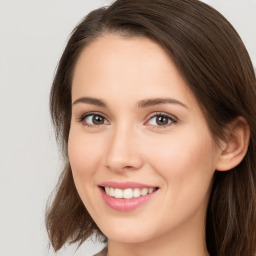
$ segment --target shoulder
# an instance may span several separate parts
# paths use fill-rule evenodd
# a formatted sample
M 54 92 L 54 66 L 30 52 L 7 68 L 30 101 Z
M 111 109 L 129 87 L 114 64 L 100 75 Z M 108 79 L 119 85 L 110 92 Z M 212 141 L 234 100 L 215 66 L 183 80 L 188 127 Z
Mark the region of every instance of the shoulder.
M 103 250 L 98 253 L 92 256 L 106 256 L 107 254 L 107 248 L 106 246 Z

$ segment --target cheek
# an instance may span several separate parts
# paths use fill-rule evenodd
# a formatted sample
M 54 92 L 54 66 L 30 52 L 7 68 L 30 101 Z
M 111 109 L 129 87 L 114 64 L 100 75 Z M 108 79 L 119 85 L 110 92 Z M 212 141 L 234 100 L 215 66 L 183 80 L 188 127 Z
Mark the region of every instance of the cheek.
M 196 213 L 201 214 L 201 218 L 203 218 L 207 207 L 210 193 L 211 183 L 215 168 L 214 167 L 214 146 L 208 136 L 202 136 L 201 139 L 184 135 L 182 138 L 173 139 L 157 145 L 154 149 L 154 155 L 151 151 L 151 163 L 156 171 L 162 178 L 164 185 L 163 187 L 164 203 L 160 203 L 157 207 L 162 208 L 163 215 L 163 219 L 167 211 L 168 216 L 165 221 L 166 225 L 175 225 L 185 220 Z M 176 224 L 171 221 L 177 220 Z
M 95 193 L 96 186 L 95 175 L 100 164 L 101 156 L 101 146 L 100 141 L 94 136 L 86 136 L 81 130 L 77 129 L 73 129 L 71 127 L 68 144 L 68 155 L 70 163 L 75 185 L 78 193 L 86 208 L 89 212 L 93 212 L 94 206 L 93 196 Z
M 177 135 L 155 143 L 153 147 L 146 147 L 148 150 L 148 154 L 153 161 L 151 162 L 158 166 L 162 166 L 162 168 L 156 168 L 164 170 L 167 169 L 172 170 L 178 174 L 180 174 L 184 172 L 188 173 L 194 169 L 195 167 L 198 172 L 202 171 L 207 173 L 208 168 L 214 164 L 215 156 L 215 148 L 214 144 L 212 140 L 209 136 L 201 136 L 195 137 L 191 132 L 191 136 L 187 136 L 183 134 L 180 136 Z
M 216 154 L 215 145 L 209 133 L 207 132 L 203 133 L 202 128 L 200 133 L 194 132 L 191 130 L 186 133 L 178 134 L 158 143 L 155 143 L 153 149 L 148 150 L 148 156 L 150 156 L 151 164 L 153 167 L 163 179 L 168 190 L 167 193 L 170 196 L 176 199 L 171 202 L 179 202 L 179 198 L 184 200 L 185 198 L 198 197 L 200 201 L 206 194 L 208 192 L 215 169 Z
M 90 181 L 89 177 L 93 175 L 97 169 L 97 168 L 100 163 L 101 156 L 101 152 L 100 148 L 101 146 L 98 142 L 93 136 L 83 136 L 78 132 L 74 131 L 73 132 L 71 128 L 68 145 L 68 155 L 72 171 L 75 181 L 81 183 Z

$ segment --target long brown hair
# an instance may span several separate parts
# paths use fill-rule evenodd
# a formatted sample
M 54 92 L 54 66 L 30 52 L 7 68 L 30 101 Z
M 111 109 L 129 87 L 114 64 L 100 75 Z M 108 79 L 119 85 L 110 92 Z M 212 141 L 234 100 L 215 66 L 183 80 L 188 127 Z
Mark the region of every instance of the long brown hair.
M 223 139 L 225 126 L 236 117 L 241 116 L 247 120 L 251 131 L 249 147 L 246 156 L 238 166 L 227 172 L 215 172 L 213 179 L 213 185 L 207 213 L 206 234 L 207 247 L 211 255 L 226 256 L 253 256 L 256 251 L 256 103 L 256 84 L 255 75 L 251 61 L 243 43 L 238 34 L 226 19 L 214 9 L 197 0 L 117 0 L 110 7 L 97 9 L 85 17 L 72 33 L 59 63 L 50 94 L 50 109 L 57 136 L 64 154 L 66 165 L 62 173 L 53 199 L 48 206 L 46 214 L 46 225 L 51 242 L 55 250 L 59 249 L 66 243 L 83 242 L 93 233 L 102 234 L 90 216 L 78 195 L 74 183 L 70 166 L 67 155 L 67 147 L 71 116 L 71 96 L 72 76 L 76 62 L 82 50 L 95 39 L 107 33 L 116 33 L 123 36 L 144 36 L 153 40 L 163 47 L 175 63 L 180 72 L 197 99 L 205 115 L 206 120 L 217 143 L 219 138 Z

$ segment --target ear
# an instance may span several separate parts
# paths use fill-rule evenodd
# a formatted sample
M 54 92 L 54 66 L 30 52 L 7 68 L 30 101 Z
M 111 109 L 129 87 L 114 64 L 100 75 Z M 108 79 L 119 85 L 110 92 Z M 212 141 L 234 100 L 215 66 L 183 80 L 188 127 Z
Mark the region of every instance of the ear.
M 250 130 L 249 126 L 245 118 L 239 116 L 234 120 L 230 123 L 228 124 L 227 129 L 227 133 L 226 140 L 221 143 L 221 150 L 220 155 L 217 161 L 216 168 L 217 171 L 227 171 L 237 166 L 243 159 L 247 152 L 250 136 Z

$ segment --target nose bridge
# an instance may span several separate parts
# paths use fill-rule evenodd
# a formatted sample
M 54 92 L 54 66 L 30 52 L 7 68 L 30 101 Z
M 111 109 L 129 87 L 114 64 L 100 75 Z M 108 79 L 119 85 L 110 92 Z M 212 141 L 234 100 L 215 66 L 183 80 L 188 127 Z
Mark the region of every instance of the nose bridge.
M 142 164 L 142 159 L 138 149 L 138 142 L 135 130 L 133 126 L 126 123 L 122 123 L 117 125 L 112 129 L 110 138 L 109 139 L 108 146 L 106 154 L 106 166 L 114 171 L 123 171 L 128 169 L 131 170 L 131 169 L 135 170 L 140 168 Z

